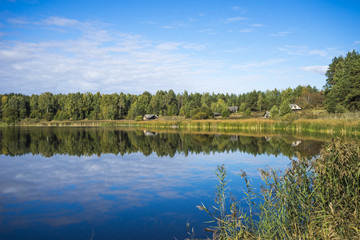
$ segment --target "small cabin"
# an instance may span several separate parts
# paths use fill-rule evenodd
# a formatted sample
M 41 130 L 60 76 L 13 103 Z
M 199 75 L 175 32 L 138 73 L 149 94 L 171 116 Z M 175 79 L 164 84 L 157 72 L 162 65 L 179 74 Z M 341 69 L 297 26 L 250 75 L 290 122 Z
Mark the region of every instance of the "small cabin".
M 228 109 L 231 113 L 235 113 L 238 112 L 238 107 L 236 106 L 232 106 L 228 107 Z
M 292 111 L 301 111 L 299 110 L 303 109 L 296 104 L 291 104 L 289 105 Z
M 152 114 L 145 114 L 143 118 L 143 120 L 151 120 L 158 119 L 158 115 Z
M 296 140 L 298 141 L 293 141 L 292 143 L 292 147 L 294 147 L 298 146 L 301 142 L 301 140 Z
M 145 136 L 155 136 L 158 134 L 155 132 L 153 132 L 145 130 L 143 131 Z
M 221 116 L 221 113 L 217 112 L 212 113 L 214 114 L 214 118 L 215 117 Z
M 265 114 L 264 112 L 263 117 L 267 119 L 270 118 L 270 112 L 269 111 L 265 111 Z

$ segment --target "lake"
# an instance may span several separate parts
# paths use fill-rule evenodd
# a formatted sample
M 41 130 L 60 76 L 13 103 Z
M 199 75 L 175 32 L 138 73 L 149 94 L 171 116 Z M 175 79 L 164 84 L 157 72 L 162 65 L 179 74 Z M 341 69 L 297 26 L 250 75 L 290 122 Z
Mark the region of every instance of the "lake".
M 255 187 L 259 188 L 261 180 L 257 169 L 267 167 L 285 169 L 293 158 L 299 153 L 307 157 L 312 157 L 318 154 L 324 142 L 308 138 L 303 139 L 290 136 L 250 136 L 238 134 L 223 134 L 172 132 L 154 132 L 143 130 L 124 130 L 113 128 L 0 128 L 0 239 L 161 239 L 185 239 L 188 235 L 187 222 L 193 227 L 197 238 L 207 236 L 203 229 L 207 226 L 204 222 L 210 220 L 206 213 L 198 210 L 196 206 L 202 203 L 211 207 L 217 182 L 214 171 L 218 165 L 224 164 L 229 171 L 230 191 L 241 200 L 244 184 L 239 174 L 241 169 L 245 170 Z

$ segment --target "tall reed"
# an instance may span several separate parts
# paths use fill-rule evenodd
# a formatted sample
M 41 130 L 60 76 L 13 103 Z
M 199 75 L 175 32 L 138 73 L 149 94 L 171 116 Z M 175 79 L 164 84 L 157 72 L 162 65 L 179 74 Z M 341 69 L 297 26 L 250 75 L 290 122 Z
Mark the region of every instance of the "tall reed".
M 336 140 L 328 144 L 321 152 L 319 157 L 315 159 L 308 159 L 298 156 L 298 160 L 292 160 L 290 167 L 283 172 L 271 169 L 260 170 L 263 183 L 260 192 L 253 189 L 245 173 L 241 174 L 247 186 L 245 202 L 249 206 L 249 210 L 243 211 L 240 204 L 228 196 L 227 189 L 226 170 L 224 166 L 219 166 L 216 172 L 219 182 L 216 195 L 216 206 L 212 212 L 204 205 L 200 206 L 200 210 L 205 210 L 216 224 L 208 229 L 213 232 L 213 239 L 360 239 L 360 146 L 356 144 L 346 143 Z

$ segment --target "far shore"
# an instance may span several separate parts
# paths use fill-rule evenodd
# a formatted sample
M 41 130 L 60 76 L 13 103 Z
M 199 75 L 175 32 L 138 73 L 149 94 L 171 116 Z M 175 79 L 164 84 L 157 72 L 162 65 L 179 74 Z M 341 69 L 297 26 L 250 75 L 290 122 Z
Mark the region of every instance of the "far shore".
M 173 118 L 162 118 L 154 120 L 141 121 L 129 120 L 88 120 L 66 121 L 50 121 L 30 119 L 25 119 L 11 126 L 28 127 L 115 127 L 152 129 L 155 130 L 188 130 L 222 132 L 232 132 L 259 133 L 289 133 L 314 134 L 318 133 L 327 134 L 334 134 L 342 136 L 346 136 L 350 135 L 355 136 L 360 136 L 360 119 L 298 119 L 291 121 L 286 121 L 278 119 L 251 118 L 247 119 L 218 119 L 196 120 L 175 117 Z M 3 123 L 0 126 L 4 127 L 9 126 Z

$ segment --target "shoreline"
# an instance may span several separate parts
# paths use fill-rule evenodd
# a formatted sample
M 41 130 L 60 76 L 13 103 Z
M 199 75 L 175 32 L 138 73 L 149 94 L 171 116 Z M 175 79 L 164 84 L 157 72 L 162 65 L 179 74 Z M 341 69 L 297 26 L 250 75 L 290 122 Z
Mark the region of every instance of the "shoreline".
M 328 135 L 345 136 L 360 136 L 360 120 L 332 119 L 299 119 L 289 122 L 279 120 L 263 119 L 258 119 L 252 118 L 250 119 L 227 119 L 193 120 L 189 119 L 173 120 L 164 120 L 160 119 L 156 120 L 141 121 L 127 120 L 88 120 L 66 121 L 38 121 L 30 119 L 26 119 L 14 125 L 1 124 L 0 127 L 7 127 L 11 126 L 20 127 L 115 127 L 154 130 L 165 130 L 207 132 L 235 133 L 239 132 L 251 134 L 257 133 L 266 134 L 303 134 L 307 135 L 314 134 Z

